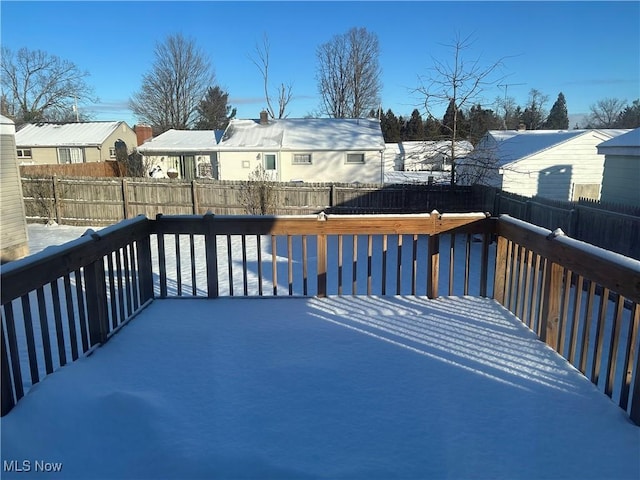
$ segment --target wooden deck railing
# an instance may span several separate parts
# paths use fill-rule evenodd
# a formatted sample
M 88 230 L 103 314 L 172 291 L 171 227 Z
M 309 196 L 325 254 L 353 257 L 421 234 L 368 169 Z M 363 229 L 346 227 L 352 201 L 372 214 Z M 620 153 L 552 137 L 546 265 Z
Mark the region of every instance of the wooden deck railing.
M 6 414 L 34 383 L 60 366 L 90 353 L 155 298 L 213 298 L 227 296 L 425 295 L 433 299 L 442 294 L 492 296 L 515 314 L 543 340 L 571 362 L 640 424 L 640 379 L 638 375 L 638 335 L 640 316 L 640 262 L 622 257 L 508 217 L 489 218 L 484 214 L 432 214 L 417 215 L 221 216 L 159 216 L 152 220 L 140 217 L 85 236 L 64 246 L 2 267 L 2 415 Z

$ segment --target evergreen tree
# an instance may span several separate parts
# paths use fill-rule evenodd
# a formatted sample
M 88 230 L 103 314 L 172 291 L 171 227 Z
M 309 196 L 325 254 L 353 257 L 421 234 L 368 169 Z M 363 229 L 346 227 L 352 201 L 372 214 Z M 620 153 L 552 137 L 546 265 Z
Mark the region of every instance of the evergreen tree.
M 615 126 L 618 128 L 630 128 L 632 129 L 640 127 L 640 99 L 636 99 L 631 106 L 627 106 L 620 114 L 616 122 Z
M 457 107 L 454 100 L 452 98 L 443 117 L 440 132 L 444 138 L 450 139 L 454 137 L 458 140 L 462 140 L 468 137 L 469 126 L 462 110 Z
M 431 140 L 433 141 L 441 139 L 440 130 L 440 122 L 432 116 L 428 116 L 424 123 L 424 128 L 425 140 Z
M 418 109 L 414 109 L 409 120 L 406 125 L 405 140 L 412 141 L 424 140 L 425 134 L 423 121 Z
M 401 141 L 401 136 L 400 125 L 398 119 L 392 111 L 391 109 L 388 109 L 386 113 L 381 116 L 381 127 L 384 139 L 386 143 L 396 143 Z
M 199 117 L 196 126 L 197 129 L 208 130 L 224 130 L 227 126 L 230 120 L 235 117 L 236 109 L 228 105 L 228 93 L 223 91 L 218 85 L 214 87 L 209 87 L 205 96 L 200 102 L 197 108 L 197 112 Z
M 563 130 L 568 129 L 569 125 L 568 113 L 565 98 L 562 92 L 560 92 L 556 101 L 552 107 L 544 125 L 544 129 Z
M 487 131 L 501 129 L 503 124 L 503 119 L 498 116 L 492 109 L 483 109 L 481 105 L 479 104 L 471 107 L 468 116 L 469 120 L 468 121 L 469 129 L 467 138 L 474 146 L 478 144 L 479 140 L 485 135 Z

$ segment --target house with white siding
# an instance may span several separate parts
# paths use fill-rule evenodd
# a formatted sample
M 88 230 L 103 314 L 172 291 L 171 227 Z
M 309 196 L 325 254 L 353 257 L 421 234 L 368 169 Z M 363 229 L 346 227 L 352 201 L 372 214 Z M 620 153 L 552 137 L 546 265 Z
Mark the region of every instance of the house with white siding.
M 581 197 L 599 200 L 604 166 L 604 155 L 598 152 L 597 146 L 602 143 L 625 133 L 630 130 L 606 129 L 581 130 L 489 131 L 467 158 L 458 161 L 456 175 L 457 183 L 464 185 L 481 184 L 493 186 L 506 191 L 530 197 L 537 196 L 560 200 L 577 200 Z
M 438 141 L 405 141 L 394 143 L 387 143 L 385 147 L 385 163 L 392 166 L 395 171 L 413 172 L 436 171 L 451 171 L 451 157 L 459 158 L 468 155 L 473 149 L 473 145 L 467 141 L 457 141 L 452 145 L 451 141 L 443 140 Z
M 332 118 L 278 119 L 267 119 L 266 112 L 262 112 L 259 120 L 231 120 L 218 147 L 218 159 L 220 179 L 229 180 L 247 180 L 252 172 L 261 166 L 270 178 L 276 181 L 381 183 L 385 174 L 384 153 L 385 145 L 379 119 L 336 119 Z
M 162 172 L 162 176 L 175 173 L 178 178 L 191 180 L 197 178 L 219 178 L 218 153 L 218 144 L 224 132 L 220 130 L 179 130 L 171 129 L 137 147 L 138 153 L 143 154 L 143 163 L 150 171 Z
M 597 151 L 605 157 L 604 164 L 601 197 L 601 201 L 617 203 L 640 207 L 640 127 L 629 132 L 606 141 L 597 146 Z
M 130 154 L 137 145 L 137 136 L 133 129 L 122 121 L 101 121 L 99 122 L 41 123 L 27 124 L 20 128 L 15 137 L 16 143 L 18 160 L 23 164 L 60 164 L 93 162 L 116 161 L 116 156 L 115 142 L 119 140 L 124 141 Z
M 29 253 L 25 210 L 23 201 L 21 181 L 15 142 L 15 126 L 12 120 L 0 115 L 0 244 L 0 262 L 11 261 L 25 256 Z

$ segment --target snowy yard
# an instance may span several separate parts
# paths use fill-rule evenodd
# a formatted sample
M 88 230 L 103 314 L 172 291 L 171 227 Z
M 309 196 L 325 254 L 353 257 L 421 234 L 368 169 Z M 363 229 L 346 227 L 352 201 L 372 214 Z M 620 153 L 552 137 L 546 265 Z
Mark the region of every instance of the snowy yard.
M 547 478 L 640 479 L 640 431 L 614 403 L 500 305 L 489 299 L 459 296 L 429 300 L 421 296 L 356 297 L 189 300 L 157 300 L 92 355 L 67 366 L 38 383 L 1 422 L 3 478 L 25 478 L 15 467 L 62 463 L 62 473 L 45 473 L 46 478 L 253 478 L 397 478 L 534 479 Z M 32 253 L 51 243 L 81 234 L 86 228 L 30 226 Z

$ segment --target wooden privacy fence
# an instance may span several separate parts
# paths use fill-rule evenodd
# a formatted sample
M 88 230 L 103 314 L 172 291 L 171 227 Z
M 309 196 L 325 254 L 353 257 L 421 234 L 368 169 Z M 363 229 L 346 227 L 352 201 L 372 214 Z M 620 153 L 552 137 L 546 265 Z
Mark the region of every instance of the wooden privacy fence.
M 2 367 L 2 414 L 6 414 L 30 387 L 61 366 L 80 357 L 106 341 L 153 299 L 179 297 L 213 299 L 223 296 L 425 295 L 433 299 L 443 294 L 491 296 L 515 314 L 542 339 L 581 371 L 640 425 L 640 390 L 638 332 L 640 325 L 640 263 L 509 217 L 489 218 L 482 214 L 431 214 L 418 215 L 228 216 L 213 215 L 159 216 L 154 220 L 139 217 L 88 235 L 65 246 L 2 267 L 2 334 L 0 338 Z
M 574 238 L 636 259 L 640 259 L 640 206 L 636 207 L 616 205 L 600 205 L 596 202 L 583 199 L 577 202 L 559 201 L 536 197 L 530 198 L 483 186 L 485 210 L 495 215 L 506 214 L 532 224 L 553 230 L 560 227 L 566 235 Z
M 45 222 L 53 219 L 60 224 L 97 226 L 114 224 L 120 220 L 142 215 L 152 218 L 159 213 L 167 215 L 202 214 L 211 211 L 217 214 L 248 214 L 247 189 L 248 182 L 234 181 L 219 181 L 204 179 L 189 181 L 177 179 L 121 178 L 107 179 L 59 177 L 54 176 L 41 178 L 24 177 L 22 181 L 25 206 L 28 220 Z M 478 211 L 474 190 L 470 187 L 403 185 L 302 183 L 273 183 L 268 186 L 273 191 L 275 214 L 310 214 L 325 210 L 335 213 L 397 213 L 426 212 L 436 209 L 452 212 Z
M 538 197 L 529 198 L 483 186 L 470 187 L 441 185 L 416 185 L 272 183 L 274 214 L 346 213 L 422 213 L 434 210 L 453 212 L 484 211 L 493 215 L 506 214 L 548 229 L 561 228 L 569 236 L 640 260 L 640 208 L 598 204 L 584 200 L 577 202 L 556 201 Z M 160 213 L 167 215 L 204 214 L 209 211 L 218 214 L 248 214 L 247 182 L 233 181 L 128 178 L 61 178 L 55 176 L 43 178 L 23 177 L 22 182 L 27 219 L 33 222 L 54 220 L 60 224 L 96 226 L 109 225 L 141 214 L 151 218 Z

